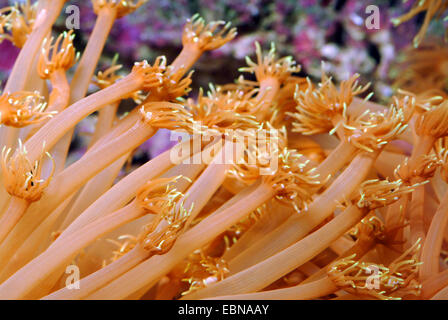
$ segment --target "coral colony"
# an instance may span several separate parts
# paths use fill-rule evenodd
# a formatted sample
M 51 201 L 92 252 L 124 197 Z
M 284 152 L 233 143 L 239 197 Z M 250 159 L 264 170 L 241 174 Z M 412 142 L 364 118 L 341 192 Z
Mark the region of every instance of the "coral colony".
M 172 62 L 161 56 L 151 61 L 136 61 L 130 73 L 120 77 L 117 63 L 98 73 L 97 65 L 114 21 L 137 10 L 147 1 L 91 0 L 97 19 L 84 52 L 76 52 L 72 30 L 51 36 L 52 27 L 65 5 L 66 0 L 41 0 L 32 4 L 28 1 L 0 10 L 1 38 L 21 48 L 0 98 L 1 183 L 0 198 L 0 299 L 448 299 L 448 137 L 448 95 L 443 91 L 446 75 L 443 45 L 438 50 L 424 49 L 408 55 L 409 72 L 396 79 L 401 87 L 385 106 L 370 101 L 369 85 L 360 85 L 357 73 L 338 83 L 323 71 L 319 82 L 298 76 L 301 67 L 290 57 L 279 57 L 274 46 L 263 48 L 258 43 L 237 80 L 189 95 L 194 76 L 191 69 L 204 52 L 217 49 L 236 38 L 237 31 L 224 21 L 206 22 L 197 14 L 185 22 L 182 38 L 183 48 Z M 160 130 L 170 130 L 179 141 L 170 149 L 123 175 L 122 170 L 135 150 Z M 426 14 L 422 28 L 414 40 L 415 47 L 422 43 L 430 21 L 444 13 L 447 1 L 417 1 L 407 14 L 393 20 L 397 25 L 420 13 Z M 87 150 L 74 162 L 68 161 L 69 146 L 76 126 L 93 112 L 98 116 Z M 123 100 L 134 102 L 134 109 L 118 118 L 117 109 Z M 98 91 L 86 94 L 93 82 Z M 427 79 L 421 74 L 430 70 L 433 76 Z

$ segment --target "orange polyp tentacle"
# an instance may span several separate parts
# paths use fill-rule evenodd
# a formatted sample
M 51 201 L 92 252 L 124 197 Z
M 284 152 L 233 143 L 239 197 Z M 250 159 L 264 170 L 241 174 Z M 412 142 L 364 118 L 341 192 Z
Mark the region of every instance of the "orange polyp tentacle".
M 226 43 L 232 40 L 236 35 L 236 29 L 234 28 L 230 29 L 230 25 L 220 21 L 211 22 L 208 24 L 198 15 L 194 15 L 192 18 L 187 20 L 182 37 L 183 48 L 181 52 L 171 65 L 173 74 L 179 71 L 179 69 L 189 70 L 202 54 L 203 52 L 217 49 Z
M 115 56 L 111 66 L 104 71 L 99 71 L 95 77 L 94 78 L 92 82 L 94 84 L 101 89 L 104 89 L 112 85 L 121 79 L 122 79 L 122 76 L 117 72 L 122 68 L 121 64 L 116 65 L 116 59 Z

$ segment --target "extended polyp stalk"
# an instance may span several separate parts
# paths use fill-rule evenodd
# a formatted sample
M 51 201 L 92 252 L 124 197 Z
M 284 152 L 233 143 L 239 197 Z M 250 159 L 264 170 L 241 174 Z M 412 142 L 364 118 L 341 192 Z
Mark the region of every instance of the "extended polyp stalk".
M 335 174 L 355 157 L 357 150 L 357 148 L 344 138 L 338 145 L 316 168 L 316 173 L 320 175 L 321 183 L 327 181 L 328 177 L 334 176 Z
M 367 212 L 355 206 L 351 206 L 330 222 L 302 240 L 284 250 L 265 260 L 216 284 L 186 296 L 185 299 L 200 299 L 233 294 L 254 292 L 260 290 L 293 270 L 302 264 L 310 260 L 326 248 L 332 242 L 342 235 L 362 219 Z
M 154 134 L 159 126 L 166 127 L 173 129 L 184 125 L 187 129 L 190 118 L 189 114 L 179 105 L 163 102 L 156 102 L 145 105 L 142 109 L 142 119 L 138 121 L 132 128 L 123 134 L 109 142 L 94 149 L 76 162 L 57 175 L 49 186 L 48 194 L 52 196 L 51 200 L 53 208 L 66 198 L 66 196 L 71 194 L 92 177 L 111 164 L 123 155 L 131 151 L 140 145 Z M 148 114 L 152 115 L 148 118 Z
M 89 180 L 76 197 L 76 198 L 70 206 L 70 209 L 66 212 L 66 216 L 62 224 L 64 228 L 77 216 L 83 211 L 100 196 L 110 188 L 118 175 L 123 166 L 132 154 L 132 152 L 128 152 L 119 158 L 114 162 L 103 170 L 93 178 Z M 116 114 L 118 103 L 114 105 L 108 106 L 100 110 L 100 114 L 92 142 L 97 142 L 98 139 L 105 136 L 111 130 Z M 101 147 L 101 143 L 95 147 Z M 110 135 L 108 139 L 112 139 Z
M 96 142 L 102 137 L 108 133 L 112 127 L 116 118 L 116 113 L 119 106 L 119 102 L 115 102 L 115 103 L 99 111 L 94 133 L 89 144 L 92 145 Z M 103 72 L 102 71 L 98 72 L 93 82 L 95 84 L 101 89 L 107 88 L 109 86 L 113 84 L 122 77 L 115 73 L 123 66 L 119 65 L 116 65 L 116 59 L 119 56 L 115 56 L 111 66 Z
M 448 300 L 448 285 L 445 287 L 432 297 L 431 300 Z
M 338 258 L 331 262 L 351 256 L 357 257 L 359 259 L 363 258 L 370 250 L 374 248 L 377 243 L 378 239 L 383 236 L 384 226 L 379 219 L 374 216 L 370 217 L 368 216 L 362 220 L 357 229 L 357 239 L 355 243 L 350 243 L 350 245 L 340 253 Z M 321 269 L 303 281 L 301 284 L 312 282 L 327 276 L 328 266 Z M 329 247 L 332 248 L 332 247 L 334 243 Z
M 0 276 L 0 282 L 7 278 L 24 265 L 34 257 L 40 244 L 47 239 L 55 220 L 62 213 L 59 207 L 50 214 L 43 223 L 41 223 L 16 251 L 14 257 L 9 262 Z M 172 168 L 160 176 L 160 178 L 164 178 L 182 175 L 186 179 L 181 179 L 172 185 L 180 192 L 184 193 L 190 183 L 187 179 L 194 180 L 203 169 L 203 165 L 191 165 L 181 164 Z M 117 209 L 112 209 L 109 211 L 104 211 L 102 215 L 103 216 Z M 58 237 L 59 238 L 65 237 L 66 233 Z M 62 229 L 55 229 L 58 230 L 64 230 L 65 228 L 63 225 Z M 71 232 L 77 232 L 79 228 Z M 67 226 L 71 224 L 71 220 L 67 225 Z M 68 290 L 73 294 L 75 292 Z M 83 259 L 88 257 L 82 256 Z M 79 290 L 75 291 L 80 294 Z M 77 216 L 72 218 L 77 219 Z
M 49 102 L 48 106 L 47 111 L 55 112 L 59 112 L 65 109 L 68 105 L 69 98 L 70 94 L 70 90 L 66 76 L 65 71 L 61 70 L 55 70 L 50 77 L 50 81 L 52 85 L 52 90 L 49 97 Z M 41 127 L 40 125 L 37 129 Z
M 222 258 L 226 261 L 230 261 L 253 244 L 287 220 L 295 211 L 294 209 L 273 201 L 272 203 L 266 204 L 267 208 L 261 208 L 261 217 L 257 219 L 255 223 L 246 231 L 243 234 L 229 249 L 225 251 Z
M 215 153 L 212 161 L 185 194 L 185 197 L 181 203 L 186 208 L 190 211 L 190 215 L 187 221 L 188 226 L 201 211 L 214 194 L 222 184 L 226 177 L 229 169 L 231 168 L 232 163 L 227 163 L 223 160 L 226 154 L 230 154 L 233 149 L 233 142 L 225 141 L 223 147 L 219 146 L 212 149 Z M 207 185 L 207 189 L 203 187 Z M 223 143 L 219 141 L 218 144 Z
M 70 210 L 66 212 L 66 216 L 61 226 L 65 229 L 74 219 L 100 196 L 110 188 L 119 172 L 131 154 L 132 153 L 128 152 L 104 169 L 87 183 L 76 197 L 76 198 L 70 206 Z M 121 136 L 131 129 L 138 120 L 141 112 L 136 112 L 120 121 L 118 125 L 111 129 L 112 122 L 115 117 L 115 111 L 119 104 L 115 102 L 115 106 L 108 106 L 102 109 L 104 117 L 102 122 L 97 124 L 96 134 L 98 139 L 93 141 L 93 146 L 89 148 L 85 155 L 92 152 L 96 149 L 101 148 L 108 143 Z M 101 125 L 101 128 L 97 127 Z
M 99 1 L 93 0 L 95 12 L 98 15 L 91 35 L 77 67 L 71 83 L 71 93 L 70 102 L 74 103 L 85 97 L 89 86 L 110 31 L 117 17 L 118 10 L 118 6 L 117 2 L 114 3 L 101 1 L 106 4 L 100 7 L 96 5 Z
M 10 200 L 8 205 L 8 209 L 4 212 L 0 220 L 0 244 L 4 240 L 9 233 L 24 214 L 31 203 L 26 200 L 13 196 Z
M 60 225 L 54 227 L 57 229 L 64 229 L 77 217 L 85 210 L 97 199 L 109 189 L 113 185 L 115 180 L 119 174 L 124 165 L 131 155 L 131 153 L 128 153 L 122 156 L 111 165 L 106 168 L 89 181 L 77 195 L 76 193 L 76 198 L 70 205 L 70 206 L 64 214 L 64 218 Z
M 62 242 L 62 246 L 55 245 L 50 249 L 45 250 L 44 252 L 6 280 L 0 287 L 0 296 L 4 299 L 20 299 L 27 298 L 28 293 L 45 278 L 51 276 L 51 272 L 56 272 L 59 268 L 64 267 L 78 252 L 78 251 L 92 242 L 102 235 L 114 229 L 110 226 L 117 227 L 127 222 L 137 218 L 143 214 L 143 210 L 135 210 L 135 202 L 96 221 L 80 230 L 82 233 L 78 233 L 67 238 Z M 16 280 L 26 273 L 27 281 L 21 281 L 19 285 Z M 72 251 L 66 247 L 72 243 L 76 249 Z M 40 297 L 31 297 L 35 299 Z M 32 273 L 33 277 L 29 277 Z M 54 258 L 49 259 L 50 256 Z

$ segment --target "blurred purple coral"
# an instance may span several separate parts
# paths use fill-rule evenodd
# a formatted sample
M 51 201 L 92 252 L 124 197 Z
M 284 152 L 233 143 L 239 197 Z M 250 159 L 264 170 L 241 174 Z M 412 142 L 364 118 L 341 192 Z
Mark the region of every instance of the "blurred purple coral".
M 12 42 L 6 41 L 4 41 L 0 43 L 0 71 L 4 71 L 5 72 L 9 71 L 12 67 L 17 56 L 20 50 L 11 43 Z

